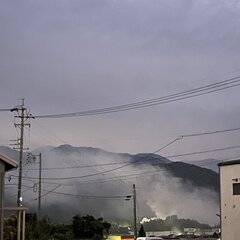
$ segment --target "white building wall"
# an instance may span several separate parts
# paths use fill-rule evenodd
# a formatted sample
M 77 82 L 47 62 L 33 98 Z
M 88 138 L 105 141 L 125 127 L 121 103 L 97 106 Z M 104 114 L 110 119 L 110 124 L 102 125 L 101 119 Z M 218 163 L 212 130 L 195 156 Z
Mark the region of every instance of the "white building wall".
M 220 175 L 220 196 L 221 218 L 221 240 L 240 240 L 240 194 L 234 195 L 233 187 L 234 183 L 236 187 L 240 187 L 240 161 L 236 161 L 228 164 L 227 162 L 219 165 Z M 239 184 L 238 186 L 236 184 Z

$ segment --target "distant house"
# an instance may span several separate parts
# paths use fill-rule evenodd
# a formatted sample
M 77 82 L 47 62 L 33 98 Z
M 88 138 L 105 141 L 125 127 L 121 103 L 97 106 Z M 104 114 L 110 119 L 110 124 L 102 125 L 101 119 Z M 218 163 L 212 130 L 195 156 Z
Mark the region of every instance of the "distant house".
M 1 154 L 0 155 L 0 240 L 4 239 L 3 238 L 3 218 L 4 200 L 4 189 L 5 189 L 4 185 L 4 181 L 5 173 L 6 171 L 10 171 L 12 169 L 17 168 L 18 164 L 15 160 L 13 160 L 10 158 Z
M 188 235 L 197 236 L 201 236 L 201 229 L 199 228 L 184 228 L 184 234 Z
M 174 234 L 172 231 L 154 231 L 150 232 L 151 231 L 147 232 L 146 233 L 146 237 L 157 236 L 162 236 L 160 237 L 167 236 Z
M 160 237 L 175 236 L 181 235 L 182 233 L 178 228 L 174 227 L 172 227 L 170 231 L 150 231 L 146 232 L 146 237 L 154 237 L 152 236 Z
M 225 162 L 219 164 L 220 182 L 220 208 L 221 230 L 221 240 L 234 240 L 239 239 L 240 233 L 239 223 L 240 221 L 240 160 L 231 161 Z
M 201 232 L 201 236 L 213 236 L 215 234 L 219 234 L 220 232 L 220 228 L 212 228 L 210 229 L 202 229 Z

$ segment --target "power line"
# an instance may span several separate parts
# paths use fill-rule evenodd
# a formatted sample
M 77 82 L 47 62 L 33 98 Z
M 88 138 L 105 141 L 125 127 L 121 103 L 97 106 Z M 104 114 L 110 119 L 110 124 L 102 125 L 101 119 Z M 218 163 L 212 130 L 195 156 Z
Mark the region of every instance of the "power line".
M 122 195 L 111 196 L 103 195 L 89 195 L 75 194 L 62 192 L 56 191 L 54 191 L 62 185 L 60 184 L 57 185 L 57 186 L 50 190 L 43 189 L 45 190 L 43 191 L 48 191 L 45 194 L 41 195 L 41 197 L 46 196 L 48 194 L 52 193 L 68 196 L 73 196 L 82 198 L 93 199 L 110 199 L 108 200 L 115 199 L 125 199 L 127 195 L 129 196 L 131 194 Z M 23 185 L 25 187 L 30 189 L 34 187 L 31 186 Z
M 236 77 L 217 82 L 211 84 L 196 88 L 161 97 L 151 99 L 132 103 L 104 108 L 78 112 L 58 114 L 36 115 L 35 118 L 60 118 L 71 117 L 84 116 L 104 114 L 117 112 L 130 110 L 158 105 L 177 101 L 182 100 L 215 92 L 235 87 L 240 85 L 240 76 Z
M 239 149 L 240 147 L 240 146 L 229 146 L 231 147 L 219 148 L 210 150 L 202 151 L 188 153 L 182 154 L 173 155 L 165 156 L 165 158 L 174 158 L 184 156 L 188 156 L 192 155 L 201 154 L 213 152 L 222 151 L 235 149 Z
M 54 180 L 65 180 L 70 179 L 90 177 L 98 175 L 104 174 L 118 170 L 124 168 L 142 160 L 149 157 L 149 156 L 153 155 L 158 152 L 164 149 L 175 142 L 183 138 L 178 137 L 162 147 L 151 153 L 150 153 L 139 159 L 134 160 L 119 167 L 113 169 L 107 170 L 100 172 L 86 175 L 82 176 L 69 177 L 53 178 L 43 178 L 41 179 L 49 180 L 53 179 Z M 29 179 L 38 179 L 35 177 L 24 177 L 22 178 Z M 13 176 L 15 177 L 17 176 L 11 175 L 13 178 Z
M 60 192 L 56 191 L 54 191 L 51 193 L 58 194 L 59 194 L 67 196 L 71 196 L 84 198 L 93 199 L 102 199 L 106 200 L 121 199 L 125 199 L 128 194 L 120 196 L 95 196 L 85 195 L 75 194 Z
M 164 169 L 159 169 L 150 171 L 143 172 L 139 172 L 139 173 L 123 175 L 112 177 L 97 179 L 85 181 L 81 181 L 80 183 L 87 184 L 100 183 L 118 181 L 122 180 L 126 180 L 134 178 L 145 177 L 155 175 L 160 173 L 161 172 L 166 172 L 166 170 Z
M 112 177 L 104 178 L 95 179 L 86 181 L 82 181 L 77 184 L 86 183 L 101 183 L 111 181 L 118 181 L 125 180 L 131 178 L 136 178 L 140 176 L 146 176 L 153 175 L 155 173 L 159 173 L 161 171 L 165 171 L 165 169 L 159 169 L 157 170 L 149 171 L 134 173 L 129 174 L 125 175 L 116 176 Z M 27 180 L 32 180 L 27 178 L 29 177 L 26 177 Z M 50 183 L 53 184 L 58 184 L 56 183 Z M 26 185 L 23 186 L 27 187 Z M 63 185 L 65 186 L 67 186 L 68 185 Z M 64 184 L 60 184 L 62 185 Z M 72 184 L 71 185 L 72 187 Z
M 61 186 L 61 184 L 59 184 L 51 190 L 42 195 L 39 196 L 39 197 L 34 200 L 40 199 L 38 198 L 40 197 L 41 198 L 47 195 L 55 190 Z
M 106 166 L 117 165 L 126 164 L 127 162 L 114 162 L 110 163 L 106 163 L 90 165 L 79 165 L 68 167 L 56 167 L 42 168 L 42 170 L 63 170 L 67 169 L 84 168 L 99 167 Z M 180 135 L 179 138 L 195 137 L 207 135 L 210 135 L 222 133 L 235 131 L 239 131 L 240 129 L 240 127 L 236 128 L 233 128 L 218 130 L 206 132 L 198 133 L 188 134 Z M 38 169 L 27 169 L 27 171 L 34 170 L 40 170 Z
M 227 129 L 212 131 L 199 133 L 195 133 L 191 134 L 181 135 L 183 138 L 190 137 L 201 136 L 205 135 L 209 135 L 221 133 L 227 132 L 238 131 L 240 130 L 240 128 L 229 128 L 231 129 Z
M 240 147 L 240 146 L 232 146 L 230 147 L 220 148 L 209 150 L 194 152 L 181 154 L 165 156 L 165 157 L 160 156 L 158 159 L 154 159 L 157 161 L 161 159 L 162 158 L 173 158 L 185 156 L 189 156 L 194 155 L 207 153 L 221 151 L 236 149 L 239 149 Z M 61 180 L 76 179 L 88 177 L 94 176 L 111 172 L 127 166 L 131 165 L 136 162 L 138 161 L 142 161 L 143 159 L 147 157 L 150 157 L 148 156 L 150 155 L 144 157 L 144 158 L 138 159 L 135 161 L 129 163 L 117 168 L 113 169 L 107 170 L 103 172 L 92 174 L 80 176 L 71 177 L 59 178 L 44 178 L 42 179 L 49 180 Z M 36 179 L 38 178 L 32 177 L 24 177 L 22 178 L 31 179 Z
M 136 159 L 136 160 L 125 164 L 119 167 L 101 172 L 80 176 L 71 177 L 59 178 L 44 178 L 42 179 L 49 180 L 62 180 L 82 178 L 94 176 L 107 173 L 118 170 L 122 168 L 126 167 L 135 163 L 141 161 L 158 152 L 163 149 L 172 144 L 176 141 L 182 139 L 178 137 L 163 147 L 159 149 L 158 149 L 152 153 L 148 154 L 145 156 L 139 159 Z M 207 153 L 220 151 L 236 149 L 240 148 L 240 146 L 229 146 L 229 147 L 213 149 L 209 150 L 193 152 L 189 153 L 180 154 L 164 156 L 165 157 L 159 156 L 159 159 L 154 159 L 157 160 L 167 158 L 173 158 L 185 156 L 189 156 L 194 155 Z M 200 133 L 201 134 L 182 135 L 185 136 L 197 136 L 205 134 L 209 134 L 218 133 L 222 132 L 239 130 L 239 128 L 231 128 L 233 129 L 217 130 L 219 131 Z M 38 179 L 35 177 L 22 177 L 25 179 Z M 11 175 L 11 177 L 19 177 L 17 176 Z M 119 164 L 124 164 L 122 163 L 116 163 Z M 109 164 L 105 164 L 103 165 L 107 165 Z M 113 165 L 113 163 L 110 164 Z
M 70 167 L 56 167 L 42 168 L 42 170 L 64 170 L 68 169 L 83 168 L 99 167 L 105 166 L 118 165 L 120 165 L 128 162 L 120 162 L 116 163 L 105 163 L 101 164 L 87 165 L 74 166 Z M 27 171 L 34 170 L 39 170 L 37 169 L 27 169 Z
M 127 166 L 131 165 L 136 162 L 141 161 L 147 157 L 149 157 L 151 154 L 148 155 L 142 158 L 124 165 L 120 167 L 114 169 L 106 170 L 106 171 L 93 174 L 84 175 L 80 176 L 65 177 L 53 178 L 43 178 L 41 179 L 50 180 L 61 180 L 78 179 L 83 178 L 90 177 L 94 176 L 111 172 Z M 175 155 L 171 155 L 163 157 L 160 156 L 160 158 L 156 159 L 156 161 L 162 158 L 174 158 L 184 156 L 189 156 L 194 155 L 207 153 L 221 151 L 227 150 L 238 149 L 240 148 L 240 146 L 229 146 L 231 147 L 220 148 L 209 150 L 195 152 L 180 154 Z M 24 177 L 22 178 L 29 179 L 38 179 L 35 177 Z M 16 177 L 18 176 L 11 175 L 11 176 Z
M 156 170 L 150 171 L 141 172 L 137 173 L 134 173 L 123 175 L 111 177 L 108 177 L 84 181 L 79 182 L 78 184 L 88 184 L 103 183 L 117 181 L 125 180 L 129 179 L 136 178 L 144 177 L 157 175 L 161 172 L 165 172 L 168 170 L 164 169 L 161 168 Z M 237 157 L 227 158 L 219 160 L 219 162 L 233 160 L 239 158 L 239 156 L 235 156 Z M 200 162 L 198 161 L 182 161 L 189 164 L 194 164 Z M 61 184 L 65 186 L 69 186 L 65 184 Z M 173 161 L 172 163 L 174 163 Z
M 117 181 L 127 180 L 129 179 L 143 177 L 157 175 L 161 172 L 163 171 L 166 172 L 166 170 L 164 169 L 158 169 L 156 170 L 143 172 L 127 174 L 128 175 L 122 175 L 118 176 L 101 178 L 97 179 L 90 180 L 78 182 L 78 184 L 88 184 L 103 183 Z M 239 158 L 239 156 L 235 156 L 237 157 L 227 158 L 219 160 L 220 162 L 225 161 L 233 160 Z M 182 161 L 189 164 L 194 164 L 200 162 L 198 161 Z M 57 184 L 59 183 L 48 182 L 44 182 L 47 184 Z M 68 186 L 70 185 L 64 184 L 61 185 L 64 186 Z M 17 185 L 15 184 L 9 184 L 12 185 Z M 26 185 L 23 186 L 27 187 Z M 71 185 L 72 187 L 72 182 Z M 29 180 L 31 180 L 30 178 Z M 8 183 L 7 185 L 9 185 Z
M 13 109 L 0 109 L 0 112 L 6 111 L 10 111 L 9 112 Z

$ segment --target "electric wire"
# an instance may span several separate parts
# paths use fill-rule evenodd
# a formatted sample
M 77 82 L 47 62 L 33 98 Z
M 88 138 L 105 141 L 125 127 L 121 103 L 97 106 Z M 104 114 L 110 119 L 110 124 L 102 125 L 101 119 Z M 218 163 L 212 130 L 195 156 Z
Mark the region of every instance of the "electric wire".
M 166 172 L 166 170 L 164 169 L 159 168 L 151 171 L 141 172 L 133 174 L 132 173 L 130 174 L 117 176 L 104 178 L 95 179 L 86 181 L 82 181 L 78 182 L 81 184 L 85 184 L 102 183 L 111 182 L 115 181 L 126 180 L 134 178 L 136 179 L 140 177 L 146 177 L 150 176 L 157 175 L 161 172 Z
M 9 111 L 11 111 L 11 109 L 0 109 L 0 112 Z
M 159 151 L 168 146 L 180 138 L 188 137 L 192 137 L 206 135 L 220 133 L 234 131 L 240 130 L 240 128 L 233 128 L 229 129 L 226 129 L 213 131 L 209 132 L 197 133 L 185 135 L 182 135 L 162 148 L 148 155 L 144 156 L 144 158 L 138 159 L 136 160 L 139 161 L 140 161 L 146 158 Z M 194 152 L 190 153 L 181 154 L 165 156 L 165 158 L 172 158 L 184 156 L 188 156 L 193 155 L 206 153 L 219 151 L 235 149 L 239 148 L 240 146 L 230 146 L 232 147 L 221 148 L 203 151 Z M 132 161 L 134 162 L 126 163 L 127 162 L 115 163 L 99 164 L 92 165 L 95 166 L 104 166 L 108 165 L 125 164 L 125 165 L 120 167 L 120 168 L 111 169 L 103 172 L 85 176 L 80 176 L 75 178 L 80 178 L 84 177 L 93 176 L 116 170 L 132 164 L 137 161 Z M 81 167 L 91 167 L 91 165 L 87 165 L 85 166 L 81 166 L 67 167 L 66 169 Z M 25 176 L 27 177 L 22 177 L 27 179 L 29 178 L 34 179 L 38 179 L 29 177 Z M 17 177 L 19 176 L 9 175 L 12 177 Z M 52 169 L 54 168 L 50 168 L 49 169 L 49 170 Z M 45 178 L 48 179 L 52 179 L 50 178 Z M 57 168 L 55 168 L 55 169 L 59 169 Z M 161 160 L 161 155 L 160 158 Z M 61 179 L 63 178 L 58 178 Z
M 120 165 L 128 163 L 129 162 L 124 161 L 126 162 L 105 163 L 100 164 L 88 165 L 83 165 L 77 166 L 79 165 L 68 167 L 56 167 L 42 168 L 42 170 L 64 170 L 69 169 L 84 168 L 98 167 L 107 166 L 116 165 Z M 40 170 L 36 168 L 31 168 L 33 169 L 27 169 L 28 171 L 33 170 Z
M 58 114 L 39 115 L 35 115 L 34 118 L 61 118 L 70 117 L 85 116 L 102 114 L 111 113 L 130 110 L 141 108 L 148 107 L 156 105 L 168 103 L 199 96 L 210 93 L 219 91 L 238 86 L 240 85 L 240 76 L 235 77 L 218 82 L 217 82 L 204 86 L 184 91 L 169 95 L 161 97 L 151 99 L 137 102 L 121 105 L 110 107 L 91 110 L 78 112 Z
M 44 194 L 43 193 L 40 197 L 41 198 L 47 195 L 55 190 L 61 186 L 61 184 L 58 184 L 58 185 L 49 191 Z M 34 199 L 37 200 L 38 200 L 39 197 L 37 197 L 37 198 Z
M 155 153 L 157 152 L 155 152 L 145 156 L 142 158 L 124 165 L 120 167 L 114 169 L 106 170 L 107 171 L 97 173 L 79 176 L 65 177 L 53 178 L 47 177 L 41 179 L 45 180 L 62 180 L 77 179 L 95 176 L 98 175 L 108 173 L 125 167 L 133 164 L 133 163 L 141 161 L 146 158 Z M 157 161 L 161 159 L 168 158 L 174 158 L 178 157 L 196 155 L 201 154 L 214 152 L 221 151 L 229 150 L 238 149 L 240 148 L 240 146 L 229 146 L 229 147 L 213 149 L 209 150 L 193 152 L 189 153 L 178 154 L 174 155 L 169 155 L 164 157 L 160 156 L 158 159 L 154 159 Z M 24 177 L 22 178 L 29 179 L 39 179 L 36 177 Z M 11 177 L 17 177 L 19 176 L 11 175 Z
M 166 172 L 166 170 L 161 168 L 156 170 L 150 171 L 137 173 L 133 174 L 133 173 L 130 174 L 117 176 L 111 177 L 100 178 L 91 180 L 81 181 L 76 184 L 93 184 L 97 183 L 98 184 L 116 181 L 126 180 L 128 179 L 144 177 L 148 176 L 157 175 L 161 172 L 163 171 Z M 219 160 L 215 159 L 220 162 L 225 161 L 229 161 L 234 160 L 239 158 L 239 154 L 238 156 L 223 159 Z M 185 163 L 192 164 L 198 163 L 201 161 L 180 161 Z M 65 186 L 72 186 L 73 184 L 74 183 L 64 184 L 63 183 L 60 185 Z M 47 182 L 43 181 L 43 183 L 50 184 L 59 184 L 57 183 L 51 182 Z M 17 187 L 17 184 L 6 184 L 9 185 L 16 185 Z M 31 181 L 31 180 L 32 179 L 28 180 Z
M 173 155 L 165 156 L 165 158 L 173 158 L 185 156 L 189 156 L 199 154 L 209 153 L 213 152 L 222 151 L 235 149 L 239 149 L 240 147 L 240 146 L 229 146 L 231 147 L 219 148 L 210 150 L 200 151 L 188 153 L 183 154 L 179 154 Z
M 155 175 L 159 174 L 161 172 L 166 172 L 166 169 L 163 169 L 161 168 L 159 169 L 147 172 L 143 172 L 134 174 L 123 175 L 119 176 L 97 179 L 85 181 L 78 182 L 81 184 L 83 183 L 86 184 L 103 183 L 115 181 L 120 181 L 118 180 L 124 178 L 125 180 L 127 179 L 143 177 Z M 237 160 L 235 159 L 239 159 L 240 156 L 239 155 L 231 158 L 227 158 L 219 160 L 215 159 L 219 162 Z M 199 161 L 179 161 L 177 162 L 182 162 L 195 165 L 195 164 L 201 162 Z M 174 163 L 176 162 L 171 162 Z
M 117 165 L 126 164 L 127 162 L 114 162 L 110 163 L 106 163 L 90 165 L 79 165 L 68 167 L 56 167 L 42 168 L 42 170 L 63 170 L 67 169 L 84 168 L 99 167 L 106 166 Z M 231 128 L 219 130 L 212 131 L 199 133 L 188 134 L 180 135 L 179 138 L 197 137 L 198 136 L 210 135 L 222 133 L 235 131 L 239 131 L 240 129 L 240 127 L 236 127 L 238 128 Z M 28 171 L 35 170 L 40 170 L 36 168 L 35 169 L 33 168 L 31 169 L 27 169 Z
M 42 195 L 41 194 L 41 198 L 51 193 L 60 194 L 62 195 L 73 196 L 84 198 L 91 199 L 123 199 L 127 197 L 125 196 L 130 196 L 130 194 L 128 193 L 125 195 L 117 195 L 113 196 L 105 195 L 89 195 L 75 194 L 62 192 L 56 191 L 54 191 L 62 185 L 60 184 L 57 185 L 57 186 L 50 190 L 43 189 L 41 190 L 46 191 L 46 193 Z M 30 189 L 34 188 L 32 186 L 24 185 L 22 186 L 29 189 Z M 33 200 L 36 200 L 40 197 L 38 197 Z
M 96 199 L 100 200 L 98 199 L 110 200 L 125 199 L 127 195 L 128 196 L 130 195 L 128 194 L 120 196 L 93 196 L 87 195 L 75 194 L 60 192 L 56 191 L 52 191 L 51 193 L 63 195 L 67 196 L 71 196 L 83 198 L 92 199 Z
M 194 133 L 192 134 L 180 135 L 184 138 L 189 137 L 193 137 L 200 136 L 209 135 L 221 133 L 236 131 L 239 131 L 240 129 L 240 127 L 236 128 L 234 128 L 219 130 L 206 132 L 198 133 Z
M 135 163 L 143 160 L 144 159 L 148 158 L 149 156 L 153 155 L 158 152 L 164 149 L 172 144 L 177 141 L 183 139 L 179 137 L 178 137 L 176 138 L 167 144 L 153 152 L 148 154 L 143 157 L 130 162 L 123 165 L 122 166 L 111 169 L 96 173 L 80 176 L 69 177 L 65 177 L 53 178 L 42 177 L 42 179 L 49 180 L 53 179 L 54 180 L 61 180 L 76 179 L 88 177 L 92 177 L 93 176 L 105 174 L 111 172 L 116 171 L 118 170 L 134 164 Z M 23 177 L 21 178 L 32 179 L 37 179 L 39 178 L 33 177 Z M 15 177 L 17 177 L 18 176 L 12 175 L 10 176 Z

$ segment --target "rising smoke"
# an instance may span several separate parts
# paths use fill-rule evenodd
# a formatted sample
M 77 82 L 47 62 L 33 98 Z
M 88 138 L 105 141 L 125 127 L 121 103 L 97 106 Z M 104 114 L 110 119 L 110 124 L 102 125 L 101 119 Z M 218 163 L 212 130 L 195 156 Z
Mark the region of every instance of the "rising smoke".
M 77 214 L 84 215 L 88 214 L 103 218 L 110 221 L 132 221 L 133 217 L 133 205 L 132 201 L 125 201 L 124 196 L 131 195 L 133 182 L 136 186 L 137 194 L 137 213 L 139 221 L 145 217 L 157 217 L 163 219 L 170 215 L 178 215 L 179 218 L 188 218 L 198 220 L 199 222 L 213 225 L 219 222 L 215 213 L 218 213 L 218 193 L 209 189 L 196 187 L 191 183 L 175 177 L 165 170 L 161 168 L 152 166 L 148 164 L 138 164 L 130 165 L 111 172 L 110 170 L 131 162 L 130 155 L 110 153 L 90 148 L 74 148 L 70 146 L 63 146 L 56 148 L 42 148 L 42 190 L 42 216 L 47 215 L 52 219 L 58 222 L 69 222 L 73 216 Z M 38 167 L 37 162 L 26 163 L 24 167 L 23 192 L 24 206 L 30 207 L 30 211 L 37 211 L 37 203 L 38 191 L 34 190 L 38 181 Z M 15 199 L 14 192 L 17 189 L 7 188 L 6 193 L 7 204 L 14 203 Z M 13 176 L 17 174 L 17 171 L 12 173 L 12 178 L 11 183 L 18 182 Z M 114 199 L 113 196 L 122 196 L 122 198 Z M 107 197 L 104 199 L 97 198 L 98 196 Z M 101 164 L 114 163 L 111 165 L 103 165 Z M 34 177 L 37 179 L 30 179 L 27 177 Z

